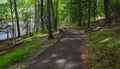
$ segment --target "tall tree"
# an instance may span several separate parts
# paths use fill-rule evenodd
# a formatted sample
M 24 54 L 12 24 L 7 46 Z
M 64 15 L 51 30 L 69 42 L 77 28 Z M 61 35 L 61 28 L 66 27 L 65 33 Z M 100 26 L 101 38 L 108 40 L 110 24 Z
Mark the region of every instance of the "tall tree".
M 110 12 L 110 0 L 104 0 L 104 13 L 105 11 L 106 22 L 104 23 L 111 23 L 111 19 Z
M 44 18 L 43 11 L 44 13 L 43 8 L 43 0 L 41 0 L 41 23 L 42 31 L 44 31 Z
M 53 1 L 55 0 L 51 0 L 51 4 L 52 16 L 53 27 L 55 31 L 55 23 L 56 25 L 55 18 L 55 10 L 53 5 Z
M 56 11 L 55 24 L 55 30 L 57 30 L 57 28 L 59 16 L 58 17 L 59 11 L 58 12 L 59 8 L 58 10 L 59 6 L 58 8 L 59 5 L 59 0 L 56 0 Z
M 21 35 L 20 30 L 19 19 L 17 7 L 16 0 L 14 0 L 14 4 L 15 14 L 16 18 L 17 26 L 18 37 L 22 36 Z
M 53 18 L 53 26 L 54 30 L 57 30 L 58 20 L 58 12 L 59 0 L 52 0 L 51 6 Z
M 91 11 L 91 2 L 92 4 L 91 0 L 88 0 L 88 28 L 90 28 L 90 23 Z
M 70 0 L 70 11 L 69 9 L 70 15 L 70 23 L 71 25 L 73 21 L 72 18 L 71 9 L 73 6 L 73 0 Z
M 35 32 L 38 32 L 38 22 L 37 9 L 37 0 L 34 0 L 34 4 L 35 12 L 35 17 L 34 21 L 35 19 L 34 28 Z
M 48 39 L 53 39 L 54 37 L 53 38 L 52 27 L 50 14 L 51 1 L 52 0 L 47 0 L 47 15 L 48 23 L 47 21 L 48 31 Z
M 80 0 L 78 3 L 78 25 L 81 26 L 81 22 L 82 20 L 81 21 L 82 15 L 82 11 L 81 13 L 82 9 L 82 0 Z
M 94 5 L 93 10 L 94 14 L 93 12 L 94 16 L 94 23 L 96 20 L 96 12 L 97 4 L 97 0 L 94 0 L 94 4 L 93 7 Z
M 14 23 L 13 16 L 13 12 L 12 3 L 13 5 L 12 0 L 10 0 L 10 8 L 12 21 L 12 37 L 13 43 L 14 45 L 15 34 Z

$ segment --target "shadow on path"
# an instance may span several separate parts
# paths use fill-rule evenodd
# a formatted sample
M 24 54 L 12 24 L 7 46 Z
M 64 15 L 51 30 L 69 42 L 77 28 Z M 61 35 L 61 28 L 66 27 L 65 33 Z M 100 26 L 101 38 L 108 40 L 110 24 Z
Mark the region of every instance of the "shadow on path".
M 81 50 L 80 46 L 81 48 L 82 38 L 80 37 L 80 33 L 78 32 L 76 31 L 78 30 L 72 29 L 67 29 L 67 31 L 59 41 L 55 44 L 46 50 L 46 51 L 39 55 L 38 56 L 26 69 L 83 69 L 81 55 Z

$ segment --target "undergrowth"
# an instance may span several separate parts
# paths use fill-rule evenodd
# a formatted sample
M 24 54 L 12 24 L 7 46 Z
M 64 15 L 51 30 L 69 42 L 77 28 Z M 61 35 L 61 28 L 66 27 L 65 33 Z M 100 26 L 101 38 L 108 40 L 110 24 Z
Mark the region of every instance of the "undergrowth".
M 36 33 L 32 36 L 19 41 L 19 43 L 27 43 L 27 45 L 25 46 L 20 47 L 20 48 L 15 50 L 11 52 L 6 54 L 7 55 L 0 56 L 0 69 L 6 69 L 11 65 L 23 60 L 24 59 L 27 57 L 28 57 L 29 54 L 35 51 L 41 47 L 42 45 L 43 47 L 43 44 L 48 40 L 46 38 L 42 38 L 46 36 L 47 36 L 48 30 L 47 32 L 47 28 L 46 30 L 42 31 L 41 30 Z M 31 42 L 37 39 L 41 39 L 40 40 L 36 42 Z M 53 30 L 53 32 L 56 32 L 58 30 Z M 58 29 L 59 31 L 59 28 Z
M 47 40 L 44 38 L 42 39 L 40 40 L 42 41 L 35 43 L 34 43 L 30 42 L 32 43 L 28 42 L 30 43 L 26 46 L 24 46 L 11 52 L 6 54 L 7 55 L 0 56 L 0 69 L 6 69 L 11 65 L 23 60 L 24 59 L 27 57 L 28 57 L 29 54 L 35 51 L 41 47 Z M 27 40 L 23 40 L 22 42 L 27 42 L 30 40 L 25 39 Z M 29 39 L 30 39 L 30 38 L 29 37 Z
M 108 29 L 110 30 L 104 29 L 102 29 L 99 31 L 91 33 L 89 39 L 90 48 L 93 50 L 94 54 L 93 56 L 90 56 L 93 66 L 94 69 L 120 69 L 120 33 L 119 31 L 120 29 L 116 28 L 112 29 Z

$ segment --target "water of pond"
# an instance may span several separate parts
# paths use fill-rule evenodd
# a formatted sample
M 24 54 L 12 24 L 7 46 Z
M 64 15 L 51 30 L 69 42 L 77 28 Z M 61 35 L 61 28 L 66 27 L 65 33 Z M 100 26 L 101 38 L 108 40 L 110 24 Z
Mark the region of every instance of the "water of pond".
M 3 32 L 0 32 L 0 40 L 4 40 L 7 39 L 7 33 Z M 11 38 L 11 35 L 9 33 L 9 38 Z
M 7 38 L 11 38 L 11 32 L 9 32 L 9 37 L 7 37 L 7 33 L 5 32 L 0 32 L 0 40 L 6 40 Z M 22 22 L 21 21 L 20 26 L 21 35 L 25 35 L 26 34 L 26 30 L 24 28 L 24 23 Z M 31 23 L 30 26 L 30 30 L 32 33 L 32 31 L 34 27 L 34 23 Z M 17 35 L 17 26 L 15 24 L 15 26 L 16 30 L 15 28 L 16 32 L 16 37 Z M 11 25 L 11 23 L 8 24 Z M 10 30 L 10 29 L 9 28 L 9 30 Z

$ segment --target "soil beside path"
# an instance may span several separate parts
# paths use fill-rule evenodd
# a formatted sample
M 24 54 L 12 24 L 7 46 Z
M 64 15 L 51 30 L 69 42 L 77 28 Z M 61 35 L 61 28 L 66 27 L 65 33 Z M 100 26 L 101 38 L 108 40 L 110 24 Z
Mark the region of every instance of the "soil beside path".
M 81 50 L 82 38 L 80 34 L 77 29 L 67 29 L 67 30 L 61 39 L 52 46 L 49 48 L 44 52 L 36 57 L 36 59 L 25 69 L 83 69 L 81 53 Z

